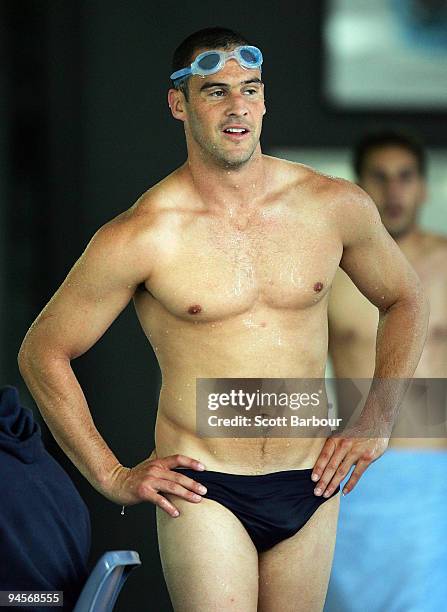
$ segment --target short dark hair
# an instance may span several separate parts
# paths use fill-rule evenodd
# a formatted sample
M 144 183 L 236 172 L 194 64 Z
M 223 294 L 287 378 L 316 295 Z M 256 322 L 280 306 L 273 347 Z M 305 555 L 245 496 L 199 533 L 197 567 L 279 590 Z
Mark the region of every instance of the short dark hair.
M 357 178 L 360 178 L 362 172 L 364 167 L 365 159 L 371 150 L 391 146 L 395 146 L 403 148 L 413 154 L 416 159 L 419 171 L 422 177 L 426 175 L 426 155 L 424 147 L 421 141 L 415 135 L 400 129 L 383 129 L 383 130 L 366 133 L 355 145 L 353 151 L 353 167 Z
M 219 49 L 228 49 L 232 47 L 246 44 L 250 44 L 246 37 L 230 29 L 216 26 L 208 28 L 202 29 L 190 35 L 180 43 L 180 45 L 175 49 L 172 60 L 172 73 L 190 65 L 195 51 L 202 48 Z M 188 100 L 188 79 L 183 79 L 179 84 L 171 86 L 184 92 L 186 100 Z

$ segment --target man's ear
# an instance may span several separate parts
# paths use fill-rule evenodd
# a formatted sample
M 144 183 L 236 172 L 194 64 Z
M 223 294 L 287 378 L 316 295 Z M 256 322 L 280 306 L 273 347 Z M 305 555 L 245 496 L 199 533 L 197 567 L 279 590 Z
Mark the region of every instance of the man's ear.
M 172 113 L 173 117 L 184 122 L 185 118 L 185 106 L 186 102 L 185 97 L 182 91 L 172 88 L 168 89 L 168 104 Z

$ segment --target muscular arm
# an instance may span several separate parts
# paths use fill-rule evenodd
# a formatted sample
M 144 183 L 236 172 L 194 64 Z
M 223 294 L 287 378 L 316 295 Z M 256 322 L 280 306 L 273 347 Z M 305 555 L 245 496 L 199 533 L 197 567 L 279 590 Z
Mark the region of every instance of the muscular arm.
M 19 369 L 55 439 L 74 464 L 96 489 L 103 492 L 109 477 L 119 462 L 95 427 L 86 399 L 70 365 L 70 361 L 81 355 L 97 342 L 130 300 L 138 284 L 149 276 L 148 257 L 141 257 L 143 238 L 128 221 L 118 218 L 105 225 L 96 232 L 58 290 L 33 323 L 25 336 L 18 355 Z
M 419 279 L 401 251 L 382 224 L 375 203 L 360 189 L 353 186 L 351 198 L 340 221 L 340 228 L 344 250 L 340 265 L 362 293 L 380 311 L 376 342 L 375 379 L 411 379 L 419 361 L 424 344 L 428 325 L 429 307 Z M 405 388 L 404 380 L 401 385 L 391 381 L 389 385 L 373 385 L 363 413 L 372 422 L 377 423 L 377 416 L 387 426 L 391 427 L 397 415 L 398 405 Z
M 428 325 L 429 308 L 418 277 L 382 224 L 375 203 L 359 188 L 345 183 L 340 197 L 335 200 L 335 212 L 343 246 L 343 253 L 340 265 L 364 296 L 379 309 L 379 321 L 377 333 L 375 369 L 371 389 L 359 419 L 355 425 L 329 437 L 324 444 L 313 470 L 312 478 L 316 483 L 315 495 L 330 496 L 355 463 L 355 468 L 343 489 L 344 495 L 353 489 L 368 466 L 382 455 L 386 448 L 407 384 L 406 380 L 412 377 L 421 355 Z

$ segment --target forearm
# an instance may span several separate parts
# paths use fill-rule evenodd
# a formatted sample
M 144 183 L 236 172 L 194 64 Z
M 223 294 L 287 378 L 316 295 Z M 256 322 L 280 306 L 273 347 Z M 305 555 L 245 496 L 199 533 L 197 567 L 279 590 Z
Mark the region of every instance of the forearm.
M 417 366 L 424 346 L 428 324 L 429 310 L 428 303 L 424 295 L 420 294 L 409 300 L 400 300 L 393 305 L 385 312 L 380 313 L 377 333 L 375 370 L 371 390 L 361 416 L 376 426 L 382 424 L 385 428 L 392 427 L 398 415 L 399 407 L 409 383 Z
M 412 299 L 398 301 L 386 311 L 380 313 L 377 333 L 376 348 L 376 359 L 374 377 L 383 378 L 411 378 L 418 364 L 424 345 L 427 331 L 429 312 L 428 302 L 422 294 Z
M 118 460 L 99 433 L 94 424 L 86 399 L 67 357 L 51 355 L 48 350 L 43 351 L 29 346 L 22 346 L 18 361 L 20 371 L 44 419 L 58 444 L 78 469 L 99 492 L 104 493 L 109 478 L 120 465 Z

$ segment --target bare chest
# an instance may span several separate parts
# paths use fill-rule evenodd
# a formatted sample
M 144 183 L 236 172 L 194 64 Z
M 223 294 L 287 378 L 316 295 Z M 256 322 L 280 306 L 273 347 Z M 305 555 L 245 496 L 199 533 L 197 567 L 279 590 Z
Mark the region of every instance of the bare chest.
M 341 256 L 342 248 L 329 223 L 321 219 L 317 222 L 305 217 L 301 220 L 261 215 L 253 219 L 215 220 L 201 219 L 176 232 L 160 238 L 160 257 L 153 275 L 146 285 L 155 298 L 174 315 L 182 318 L 209 321 L 241 314 L 254 306 L 257 302 L 271 308 L 282 309 L 303 309 L 317 304 L 327 295 Z

